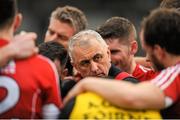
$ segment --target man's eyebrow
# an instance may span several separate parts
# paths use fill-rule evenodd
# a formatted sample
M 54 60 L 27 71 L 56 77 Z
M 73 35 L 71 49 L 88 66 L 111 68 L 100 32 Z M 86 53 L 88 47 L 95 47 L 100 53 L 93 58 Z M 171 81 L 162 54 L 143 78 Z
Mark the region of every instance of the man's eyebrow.
M 68 39 L 68 36 L 66 35 L 64 35 L 66 34 L 62 32 L 62 33 L 57 32 L 58 36 L 60 36 L 64 38 Z
M 119 50 L 110 50 L 110 52 L 117 52 L 121 50 Z

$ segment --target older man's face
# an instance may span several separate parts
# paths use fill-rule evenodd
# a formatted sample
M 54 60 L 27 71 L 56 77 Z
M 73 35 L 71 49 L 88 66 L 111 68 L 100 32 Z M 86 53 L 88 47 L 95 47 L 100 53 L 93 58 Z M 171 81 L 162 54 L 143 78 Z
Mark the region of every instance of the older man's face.
M 108 48 L 102 46 L 98 41 L 94 40 L 93 40 L 92 44 L 83 47 L 77 46 L 74 47 L 73 53 L 72 58 L 73 56 L 73 65 L 81 75 L 82 77 L 93 76 L 104 77 L 108 76 L 108 73 L 111 65 L 110 62 L 110 52 Z

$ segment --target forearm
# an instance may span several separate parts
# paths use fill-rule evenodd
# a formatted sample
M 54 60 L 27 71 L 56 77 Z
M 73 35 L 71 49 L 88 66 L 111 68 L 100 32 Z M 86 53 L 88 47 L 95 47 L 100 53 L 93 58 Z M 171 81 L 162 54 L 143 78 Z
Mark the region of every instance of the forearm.
M 136 57 L 138 56 L 134 57 L 135 61 L 135 62 L 148 68 L 151 68 L 152 67 L 150 63 L 146 58 L 147 57 L 138 57 L 140 56 Z
M 141 109 L 159 109 L 164 107 L 164 97 L 160 90 L 153 85 L 148 83 L 143 83 L 135 85 L 131 83 L 127 82 L 118 81 L 106 80 L 100 80 L 95 78 L 90 80 L 84 81 L 84 85 L 82 86 L 85 92 L 86 91 L 90 91 L 94 92 L 98 94 L 107 100 L 111 103 L 120 107 L 126 108 Z

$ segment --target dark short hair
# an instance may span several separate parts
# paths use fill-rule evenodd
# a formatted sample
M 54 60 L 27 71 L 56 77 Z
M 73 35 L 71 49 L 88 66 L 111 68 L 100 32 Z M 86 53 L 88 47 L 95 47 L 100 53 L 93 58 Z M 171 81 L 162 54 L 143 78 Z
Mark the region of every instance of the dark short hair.
M 68 57 L 67 50 L 59 43 L 54 41 L 50 41 L 48 42 L 42 43 L 38 46 L 39 48 L 39 53 L 42 54 L 42 55 L 47 57 L 53 61 L 56 59 L 58 59 L 60 62 L 62 67 L 65 67 Z
M 16 0 L 0 0 L 0 29 L 4 28 L 6 26 L 10 26 L 12 24 L 14 16 L 15 16 L 17 9 L 17 5 Z
M 160 8 L 173 8 L 177 9 L 180 8 L 180 0 L 162 0 L 161 5 L 160 3 Z
M 162 48 L 163 48 L 169 53 L 177 55 L 180 55 L 180 49 L 179 45 L 180 35 L 180 13 L 174 9 L 167 9 L 163 8 L 165 9 L 157 9 L 153 11 L 152 11 L 150 15 L 144 19 L 143 24 L 144 34 L 144 38 L 145 44 L 146 44 L 152 47 L 156 45 L 158 45 Z
M 99 27 L 98 27 L 96 31 L 105 39 L 114 38 L 125 38 L 120 40 L 128 40 L 128 39 L 133 32 L 136 40 L 136 31 L 134 26 L 128 19 L 121 17 L 113 17 L 109 19 L 103 24 Z
M 79 9 L 75 7 L 69 6 L 66 6 L 62 7 L 58 7 L 52 12 L 51 17 L 52 18 L 54 18 L 62 22 L 69 23 L 67 24 L 71 25 L 75 30 L 77 34 L 78 32 L 86 29 L 88 24 L 87 19 L 84 13 Z

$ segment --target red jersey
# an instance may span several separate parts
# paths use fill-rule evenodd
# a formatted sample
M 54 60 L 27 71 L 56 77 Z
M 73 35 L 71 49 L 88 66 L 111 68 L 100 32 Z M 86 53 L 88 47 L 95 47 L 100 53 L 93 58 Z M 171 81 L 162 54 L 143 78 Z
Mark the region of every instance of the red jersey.
M 176 65 L 168 68 L 164 70 L 155 78 L 151 81 L 151 82 L 159 87 L 164 93 L 166 98 L 165 101 L 166 107 L 169 107 L 163 111 L 164 113 L 165 118 L 180 118 L 180 63 Z
M 137 64 L 135 70 L 133 71 L 132 76 L 133 76 L 139 80 L 140 82 L 150 80 L 154 78 L 156 76 L 157 76 L 158 73 L 155 72 L 151 69 L 145 67 L 139 64 Z
M 59 90 L 58 75 L 54 65 L 53 64 L 50 60 L 44 57 L 39 55 L 34 56 L 27 59 L 19 60 L 14 60 L 10 61 L 8 65 L 3 68 L 0 69 L 0 118 L 42 118 L 44 117 L 51 118 L 57 117 L 59 113 L 59 109 L 62 102 L 60 96 Z M 0 40 L 0 47 L 5 43 L 7 43 L 3 40 Z

